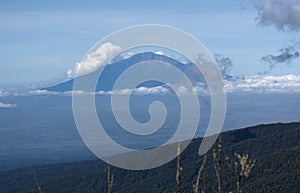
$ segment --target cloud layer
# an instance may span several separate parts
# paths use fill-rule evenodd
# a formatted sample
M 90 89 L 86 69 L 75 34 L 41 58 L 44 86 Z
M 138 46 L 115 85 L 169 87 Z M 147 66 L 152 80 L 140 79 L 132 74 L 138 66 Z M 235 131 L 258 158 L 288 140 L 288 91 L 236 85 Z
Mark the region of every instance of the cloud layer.
M 90 53 L 80 62 L 76 64 L 74 69 L 70 69 L 67 71 L 67 75 L 70 79 L 71 78 L 85 74 L 92 72 L 103 66 L 104 66 L 109 63 L 110 63 L 110 59 L 117 55 L 122 50 L 121 47 L 120 47 L 109 42 L 104 44 L 99 47 L 94 51 Z
M 257 18 L 259 25 L 264 26 L 268 26 L 272 25 L 283 31 L 289 30 L 294 31 L 298 31 L 300 28 L 300 3 L 290 0 L 265 0 L 263 5 L 259 8 L 258 6 L 259 14 Z
M 247 77 L 233 81 L 226 81 L 225 84 L 226 91 L 230 93 L 239 93 L 243 92 L 252 93 L 300 93 L 300 76 L 292 75 L 286 75 L 282 76 L 255 76 Z
M 15 108 L 18 106 L 16 104 L 12 104 L 4 103 L 0 102 L 0 108 Z
M 255 76 L 241 77 L 243 78 L 236 77 L 230 80 L 224 80 L 224 86 L 227 93 L 262 93 L 266 94 L 279 93 L 300 93 L 300 76 L 289 74 L 291 75 L 275 76 Z M 98 91 L 95 93 L 89 93 L 82 91 L 55 92 L 44 90 L 40 90 L 30 91 L 28 95 L 62 95 L 71 96 L 72 94 L 79 95 L 88 95 L 92 94 L 101 95 L 107 95 L 116 94 L 121 95 L 128 94 L 132 93 L 136 95 L 161 94 L 163 95 L 172 93 L 167 87 L 163 86 L 150 87 L 152 88 L 145 87 L 133 88 L 135 89 L 130 88 L 126 89 L 110 91 Z M 204 83 L 199 83 L 198 86 L 189 89 L 181 86 L 173 86 L 176 92 L 182 95 L 185 94 L 196 93 L 200 95 L 206 95 L 210 93 Z

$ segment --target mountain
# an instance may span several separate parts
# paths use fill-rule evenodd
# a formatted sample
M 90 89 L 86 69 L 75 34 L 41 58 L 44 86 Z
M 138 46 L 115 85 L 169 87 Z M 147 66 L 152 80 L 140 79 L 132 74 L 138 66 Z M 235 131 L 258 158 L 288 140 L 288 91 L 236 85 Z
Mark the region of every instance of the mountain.
M 223 192 L 236 192 L 236 180 L 234 174 L 226 165 L 225 161 L 225 156 L 230 157 L 233 161 L 234 153 L 245 154 L 249 154 L 249 157 L 256 160 L 256 164 L 248 179 L 242 183 L 243 192 L 250 192 L 263 193 L 267 192 L 296 193 L 300 192 L 300 166 L 299 162 L 300 158 L 300 123 L 279 123 L 275 124 L 261 125 L 225 132 L 220 135 L 222 148 L 221 177 Z M 43 193 L 90 192 L 107 192 L 107 178 L 105 170 L 106 164 L 99 160 L 93 160 L 73 163 L 54 164 L 43 166 L 29 167 L 0 173 L 0 193 L 21 193 L 38 192 L 36 182 L 37 180 Z M 176 159 L 165 165 L 155 169 L 142 171 L 130 171 L 112 167 L 110 172 L 114 175 L 113 182 L 113 193 L 168 192 L 175 192 L 177 187 L 175 178 L 177 165 Z M 195 182 L 200 164 L 203 158 L 197 154 L 201 138 L 193 140 L 181 156 L 181 164 L 183 168 L 182 175 L 182 192 L 192 192 L 192 186 Z M 204 176 L 202 182 L 206 192 L 217 192 L 217 182 L 212 157 L 212 149 L 207 155 L 207 161 L 203 171 Z
M 193 82 L 197 81 L 199 82 L 203 81 L 202 77 L 200 73 L 192 63 L 184 64 L 174 59 L 164 55 L 160 55 L 149 52 L 145 52 L 143 53 L 139 53 L 134 55 L 129 58 L 111 63 L 105 67 L 100 78 L 99 78 L 98 82 L 102 83 L 97 85 L 96 91 L 107 91 L 112 90 L 114 83 L 121 74 L 123 72 L 130 67 L 140 62 L 145 61 L 160 61 L 168 63 L 174 66 L 187 75 Z M 74 78 L 65 82 L 52 86 L 41 89 L 45 90 L 57 92 L 61 92 L 72 91 L 74 82 Z M 83 76 L 77 78 L 80 79 L 86 79 L 98 76 L 99 69 Z M 162 84 L 154 81 L 143 84 L 143 86 L 148 87 L 154 87 Z

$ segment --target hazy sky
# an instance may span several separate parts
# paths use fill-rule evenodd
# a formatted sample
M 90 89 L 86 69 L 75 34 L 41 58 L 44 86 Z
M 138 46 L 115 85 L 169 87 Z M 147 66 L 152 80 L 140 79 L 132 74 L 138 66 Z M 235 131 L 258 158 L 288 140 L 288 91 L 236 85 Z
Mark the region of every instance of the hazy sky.
M 60 0 L 42 1 L 35 0 L 19 1 L 0 1 L 0 84 L 19 83 L 51 82 L 66 78 L 66 72 L 82 59 L 93 45 L 107 35 L 119 29 L 133 25 L 154 23 L 174 26 L 190 33 L 196 37 L 213 53 L 217 53 L 230 58 L 234 65 L 232 75 L 255 75 L 268 69 L 268 65 L 261 60 L 264 56 L 271 55 L 268 59 L 282 59 L 276 56 L 283 54 L 278 50 L 292 46 L 296 46 L 295 41 L 300 41 L 298 20 L 283 20 L 272 20 L 280 14 L 275 15 L 269 12 L 263 16 L 260 8 L 268 6 L 271 0 L 248 1 L 242 0 L 192 0 L 184 1 L 180 0 L 124 1 L 111 0 L 107 1 L 81 1 L 77 0 L 69 1 Z M 296 54 L 286 65 L 282 62 L 269 73 L 275 75 L 295 74 L 300 76 L 300 61 Z M 282 4 L 284 7 L 283 11 L 292 10 L 294 15 L 300 14 L 300 5 L 291 0 L 289 4 Z M 295 47 L 289 54 L 295 54 L 300 47 Z

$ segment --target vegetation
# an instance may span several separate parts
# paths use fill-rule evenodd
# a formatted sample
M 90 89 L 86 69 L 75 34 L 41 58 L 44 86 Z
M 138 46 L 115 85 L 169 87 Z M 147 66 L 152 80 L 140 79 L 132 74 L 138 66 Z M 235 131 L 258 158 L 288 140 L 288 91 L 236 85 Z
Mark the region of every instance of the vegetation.
M 180 192 L 184 193 L 193 192 L 197 193 L 208 192 L 250 192 L 263 193 L 267 192 L 296 193 L 300 192 L 300 139 L 300 123 L 280 124 L 261 125 L 222 133 L 221 137 L 222 142 L 218 144 L 205 156 L 200 157 L 197 152 L 202 139 L 193 140 L 187 149 L 182 153 L 180 157 L 165 165 L 155 169 L 143 171 L 130 171 L 113 167 L 108 168 L 106 164 L 98 160 L 77 162 L 78 163 L 54 164 L 45 166 L 22 168 L 17 170 L 4 172 L 0 172 L 0 193 L 25 193 L 34 192 L 38 193 L 41 189 L 43 193 L 77 192 L 100 193 L 106 192 L 117 193 L 148 193 L 146 192 L 165 193 Z M 249 157 L 254 158 L 256 162 L 249 159 Z M 34 179 L 36 174 L 38 182 Z

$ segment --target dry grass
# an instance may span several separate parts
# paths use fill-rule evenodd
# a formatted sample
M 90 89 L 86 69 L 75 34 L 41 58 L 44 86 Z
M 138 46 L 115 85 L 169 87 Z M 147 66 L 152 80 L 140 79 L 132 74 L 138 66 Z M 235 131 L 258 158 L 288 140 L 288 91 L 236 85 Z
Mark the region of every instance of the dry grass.
M 236 160 L 233 164 L 231 160 L 227 155 L 225 160 L 229 168 L 233 171 L 234 171 L 234 175 L 236 176 L 236 192 L 238 193 L 242 193 L 242 187 L 241 189 L 242 182 L 244 182 L 249 176 L 251 172 L 255 166 L 255 160 L 251 160 L 248 155 L 242 155 L 235 153 L 235 158 Z M 221 166 L 222 162 L 222 156 L 221 158 L 222 148 L 221 141 L 219 138 L 219 142 L 216 149 L 215 147 L 213 150 L 213 162 L 217 180 L 218 185 L 217 187 L 218 193 L 221 193 L 222 191 L 221 174 L 222 170 Z M 203 183 L 204 175 L 203 177 L 203 172 L 205 168 L 206 160 L 206 154 L 198 171 L 198 173 L 196 181 L 193 185 L 193 192 L 196 193 L 205 193 L 205 184 Z M 180 158 L 181 160 L 180 153 L 180 144 L 178 144 L 177 157 L 177 170 L 176 175 L 177 189 L 177 193 L 182 193 L 181 179 L 181 175 L 183 168 L 182 169 Z M 201 183 L 204 184 L 202 190 L 201 189 Z
M 38 173 L 34 172 L 34 176 L 37 188 L 38 192 L 38 193 L 42 193 L 42 191 L 38 181 L 37 174 Z
M 177 189 L 177 193 L 182 193 L 181 188 L 182 190 L 181 185 L 181 173 L 183 169 L 181 166 L 180 158 L 181 160 L 180 151 L 181 153 L 181 148 L 180 144 L 181 146 L 180 142 L 178 145 L 177 152 L 177 170 L 176 175 Z
M 219 143 L 216 150 L 216 148 L 213 149 L 213 153 L 214 167 L 217 179 L 218 185 L 218 187 L 217 188 L 219 193 L 223 192 L 222 191 L 221 178 L 221 166 L 222 162 L 221 157 L 222 148 L 221 143 L 221 138 L 219 138 Z
M 206 161 L 206 156 L 205 154 L 204 159 L 202 163 L 200 168 L 199 169 L 197 177 L 196 182 L 193 186 L 194 193 L 201 193 L 198 191 L 200 191 L 199 187 L 200 188 L 201 181 L 203 177 L 202 176 L 204 169 L 204 168 Z M 201 191 L 204 192 L 204 191 L 205 190 Z
M 111 193 L 112 192 L 113 184 L 113 175 L 111 173 L 109 164 L 107 164 L 107 172 L 106 170 L 107 174 L 107 187 L 108 193 Z
M 236 161 L 234 162 L 234 166 L 233 168 L 233 164 L 230 158 L 226 156 L 226 160 L 227 164 L 232 171 L 234 171 L 234 173 L 237 179 L 236 186 L 237 184 L 237 193 L 242 193 L 242 189 L 241 188 L 242 182 L 246 180 L 249 176 L 255 165 L 256 161 L 254 160 L 250 160 L 247 153 L 247 155 L 242 155 L 235 153 Z

